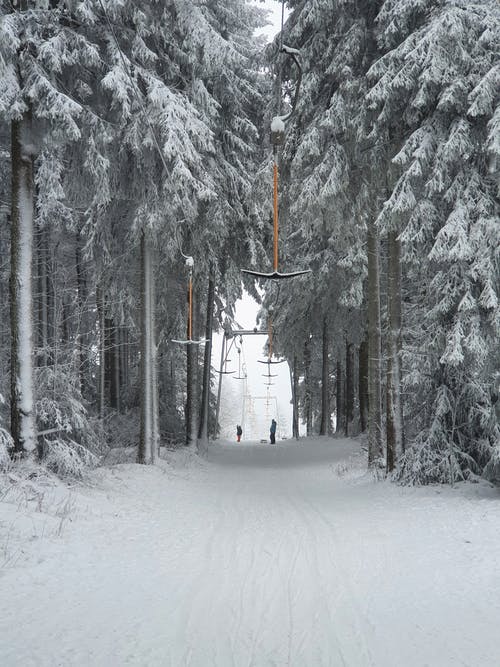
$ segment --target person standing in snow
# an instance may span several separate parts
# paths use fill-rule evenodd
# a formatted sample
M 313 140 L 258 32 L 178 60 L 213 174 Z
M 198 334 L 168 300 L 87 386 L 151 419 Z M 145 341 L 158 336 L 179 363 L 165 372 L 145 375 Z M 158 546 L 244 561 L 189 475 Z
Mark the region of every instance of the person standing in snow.
M 270 444 L 275 444 L 275 438 L 277 423 L 274 418 L 272 420 L 270 428 Z
M 239 425 L 237 425 L 236 433 L 237 435 L 237 442 L 239 443 L 241 440 L 242 431 L 242 427 Z

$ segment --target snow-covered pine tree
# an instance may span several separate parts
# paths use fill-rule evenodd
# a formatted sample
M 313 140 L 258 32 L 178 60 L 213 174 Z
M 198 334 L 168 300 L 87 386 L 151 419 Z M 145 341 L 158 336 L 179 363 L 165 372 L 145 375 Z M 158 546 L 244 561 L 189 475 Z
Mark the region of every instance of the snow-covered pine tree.
M 11 151 L 12 181 L 11 210 L 11 428 L 16 450 L 22 453 L 33 451 L 36 445 L 34 415 L 33 375 L 32 275 L 34 204 L 33 159 L 50 136 L 60 144 L 77 139 L 80 133 L 76 120 L 81 113 L 83 106 L 73 99 L 74 85 L 61 87 L 61 81 L 72 72 L 71 82 L 76 86 L 79 81 L 78 70 L 83 60 L 87 65 L 95 63 L 96 53 L 92 46 L 76 32 L 68 21 L 68 13 L 64 3 L 28 2 L 23 0 L 15 3 L 2 2 L 0 6 L 0 77 L 3 83 L 0 94 L 0 114 L 3 121 L 11 123 L 12 146 Z
M 366 209 L 372 198 L 371 193 L 361 187 L 365 179 L 363 172 L 367 159 L 360 158 L 359 147 L 362 119 L 360 109 L 366 87 L 365 74 L 370 62 L 373 40 L 371 34 L 375 12 L 374 3 L 336 2 L 310 2 L 297 1 L 290 3 L 292 11 L 285 27 L 283 41 L 299 49 L 304 68 L 303 88 L 297 118 L 285 147 L 282 170 L 286 188 L 284 197 L 288 250 L 289 254 L 314 270 L 309 282 L 286 287 L 295 293 L 294 303 L 298 303 L 297 291 L 304 290 L 304 298 L 313 302 L 320 312 L 317 322 L 322 322 L 322 313 L 329 313 L 330 338 L 334 341 L 334 354 L 342 374 L 345 361 L 345 343 L 359 345 L 364 337 L 364 327 L 361 308 L 363 304 L 363 284 L 367 270 L 366 245 Z M 297 319 L 292 312 L 288 312 L 288 319 L 295 323 Z M 315 280 L 318 285 L 312 289 L 314 295 L 311 299 L 311 285 Z M 343 390 L 339 406 L 343 404 L 345 394 Z
M 385 2 L 379 16 L 379 45 L 386 53 L 369 72 L 373 86 L 368 99 L 379 111 L 374 130 L 380 136 L 397 122 L 402 147 L 392 160 L 401 172 L 384 209 L 384 218 L 403 220 L 401 237 L 406 279 L 405 302 L 404 379 L 408 396 L 409 437 L 413 446 L 406 455 L 401 475 L 407 481 L 425 482 L 461 479 L 473 474 L 491 474 L 497 468 L 499 431 L 494 409 L 498 371 L 498 249 L 500 245 L 498 189 L 498 144 L 493 133 L 498 115 L 498 45 L 500 29 L 498 4 L 492 1 L 468 3 L 442 2 L 397 2 Z

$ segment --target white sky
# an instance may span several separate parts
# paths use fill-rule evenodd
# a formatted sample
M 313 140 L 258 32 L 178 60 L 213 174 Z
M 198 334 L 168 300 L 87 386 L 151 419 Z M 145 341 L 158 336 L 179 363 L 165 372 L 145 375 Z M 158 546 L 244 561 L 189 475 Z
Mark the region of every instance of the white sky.
M 278 0 L 265 0 L 262 2 L 255 0 L 256 5 L 263 6 L 270 11 L 269 17 L 270 25 L 257 33 L 260 34 L 264 34 L 267 38 L 271 42 L 275 35 L 279 32 L 281 25 L 282 2 Z M 290 11 L 285 7 L 285 21 Z
M 234 346 L 229 355 L 230 360 L 227 365 L 227 370 L 235 370 L 232 375 L 223 375 L 220 416 L 221 438 L 235 439 L 236 424 L 241 424 L 243 429 L 243 440 L 258 440 L 269 437 L 269 428 L 272 417 L 278 421 L 277 437 L 291 437 L 292 421 L 291 390 L 289 368 L 287 363 L 272 365 L 271 373 L 278 376 L 272 379 L 273 386 L 266 387 L 267 379 L 263 376 L 267 371 L 267 366 L 258 362 L 265 359 L 263 349 L 267 341 L 267 335 L 244 336 L 240 363 L 246 365 L 247 381 L 239 381 L 234 378 L 238 373 L 238 354 Z M 243 328 L 252 330 L 256 325 L 256 316 L 260 306 L 246 293 L 236 304 L 236 320 Z M 221 350 L 222 335 L 214 335 L 214 343 L 212 353 L 212 366 L 219 370 Z

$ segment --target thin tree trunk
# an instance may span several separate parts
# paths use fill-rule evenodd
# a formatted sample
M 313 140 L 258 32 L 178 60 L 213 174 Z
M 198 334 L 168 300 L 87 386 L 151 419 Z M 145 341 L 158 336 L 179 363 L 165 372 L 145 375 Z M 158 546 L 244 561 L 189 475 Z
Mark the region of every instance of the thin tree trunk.
M 366 432 L 368 423 L 368 345 L 365 339 L 359 347 L 358 357 L 359 361 L 358 368 L 358 392 L 359 400 L 360 428 L 362 433 Z
M 129 365 L 130 361 L 129 356 L 128 331 L 126 326 L 122 326 L 119 328 L 120 342 L 120 385 L 125 395 L 128 389 L 129 377 Z
M 330 419 L 329 400 L 329 334 L 326 316 L 323 320 L 322 345 L 322 382 L 321 395 L 322 399 L 321 404 L 321 412 L 320 435 L 328 435 Z
M 339 359 L 336 364 L 336 434 L 339 435 L 345 432 L 345 425 L 344 410 L 345 406 L 344 399 L 344 384 L 343 380 L 342 363 Z
M 306 340 L 304 347 L 304 382 L 305 388 L 304 405 L 306 428 L 306 433 L 309 438 L 313 433 L 312 406 L 311 375 L 311 368 L 310 370 L 311 360 L 310 339 L 309 336 Z
M 159 407 L 158 380 L 157 376 L 158 352 L 156 341 L 156 286 L 154 270 L 153 252 L 150 248 L 149 274 L 150 290 L 149 289 L 150 305 L 150 349 L 151 355 L 150 359 L 151 369 L 150 375 L 151 381 L 151 426 L 152 430 L 151 437 L 151 460 L 154 464 L 159 457 L 160 440 L 159 421 Z
M 63 293 L 61 301 L 62 314 L 61 331 L 61 341 L 64 348 L 68 347 L 70 342 L 71 322 L 71 308 L 67 294 Z
M 87 299 L 87 284 L 85 274 L 81 249 L 82 241 L 80 232 L 77 232 L 75 242 L 75 257 L 77 284 L 78 314 L 78 344 L 79 366 L 80 388 L 82 396 L 85 396 L 87 392 L 87 379 L 88 365 L 87 358 L 88 336 Z
M 30 453 L 36 448 L 33 381 L 33 330 L 32 307 L 32 274 L 34 201 L 32 157 L 26 149 L 31 123 L 29 116 L 25 115 L 20 121 L 11 121 L 11 134 L 12 192 L 11 203 L 11 263 L 10 286 L 11 348 L 11 434 L 13 438 L 15 451 L 19 453 Z
M 348 436 L 353 425 L 354 415 L 354 346 L 346 341 L 346 360 L 345 383 L 345 434 Z
M 205 337 L 206 340 L 204 352 L 204 361 L 202 385 L 202 393 L 200 409 L 200 421 L 198 433 L 198 448 L 205 451 L 208 447 L 209 421 L 210 376 L 212 330 L 213 326 L 213 315 L 215 292 L 215 276 L 210 272 L 208 286 Z
M 140 408 L 141 414 L 139 447 L 138 454 L 138 462 L 144 464 L 151 464 L 153 459 L 152 444 L 153 427 L 152 418 L 152 410 L 153 398 L 151 392 L 152 387 L 151 368 L 151 275 L 150 264 L 151 260 L 149 243 L 143 230 L 141 237 L 141 366 L 140 389 Z
M 188 344 L 186 347 L 186 399 L 185 418 L 186 440 L 186 445 L 196 444 L 197 439 L 196 418 L 195 406 L 196 402 L 196 353 L 194 345 Z M 188 320 L 186 338 L 189 339 L 189 322 Z M 194 323 L 192 323 L 192 331 L 194 331 Z
M 48 348 L 49 344 L 48 337 L 48 257 L 48 231 L 44 228 L 39 228 L 38 239 L 38 254 L 37 258 L 38 274 L 38 365 L 43 367 L 48 365 Z
M 403 421 L 401 397 L 401 373 L 400 364 L 401 342 L 401 280 L 400 247 L 397 230 L 388 232 L 388 321 L 387 362 L 386 378 L 387 384 L 386 425 L 387 449 L 387 471 L 391 472 L 394 468 L 398 458 L 403 452 Z
M 105 350 L 106 344 L 105 315 L 104 302 L 104 296 L 102 288 L 98 286 L 96 296 L 99 325 L 99 385 L 98 389 L 99 397 L 99 416 L 101 420 L 104 418 L 105 410 L 105 394 L 106 368 L 105 370 L 106 358 Z
M 293 411 L 292 414 L 292 437 L 298 440 L 299 438 L 299 422 L 298 399 L 298 380 L 299 382 L 298 363 L 297 355 L 294 353 L 293 362 L 293 367 L 290 367 Z
M 114 375 L 114 362 L 113 347 L 114 343 L 113 330 L 113 319 L 109 317 L 106 308 L 106 301 L 103 299 L 103 306 L 106 312 L 104 322 L 105 343 L 104 348 L 105 387 L 105 393 L 109 407 L 115 408 L 116 404 L 115 398 Z
M 113 375 L 114 397 L 114 406 L 118 413 L 121 411 L 120 398 L 120 342 L 119 328 L 114 319 L 113 324 L 113 347 L 112 351 L 113 357 Z
M 370 222 L 368 226 L 367 241 L 368 263 L 368 275 L 367 280 L 368 288 L 368 368 L 369 418 L 368 441 L 368 464 L 372 468 L 383 455 L 382 446 L 382 420 L 381 397 L 381 334 L 379 264 L 379 241 L 374 222 Z

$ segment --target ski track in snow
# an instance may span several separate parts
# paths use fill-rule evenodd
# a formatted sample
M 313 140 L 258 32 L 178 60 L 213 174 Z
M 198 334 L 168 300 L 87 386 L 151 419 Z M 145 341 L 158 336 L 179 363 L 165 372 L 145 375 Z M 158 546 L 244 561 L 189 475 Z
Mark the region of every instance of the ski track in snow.
M 73 488 L 74 513 L 61 533 L 26 542 L 16 563 L 0 570 L 0 664 L 4 667 L 102 666 L 279 667 L 398 667 L 497 666 L 500 574 L 499 492 L 484 485 L 462 485 L 458 488 L 409 489 L 372 480 L 356 441 L 319 438 L 268 445 L 220 443 L 211 446 L 207 462 L 178 452 L 155 468 L 122 463 L 96 472 L 96 486 Z M 41 522 L 40 512 L 18 508 L 2 503 L 2 531 L 7 517 Z

